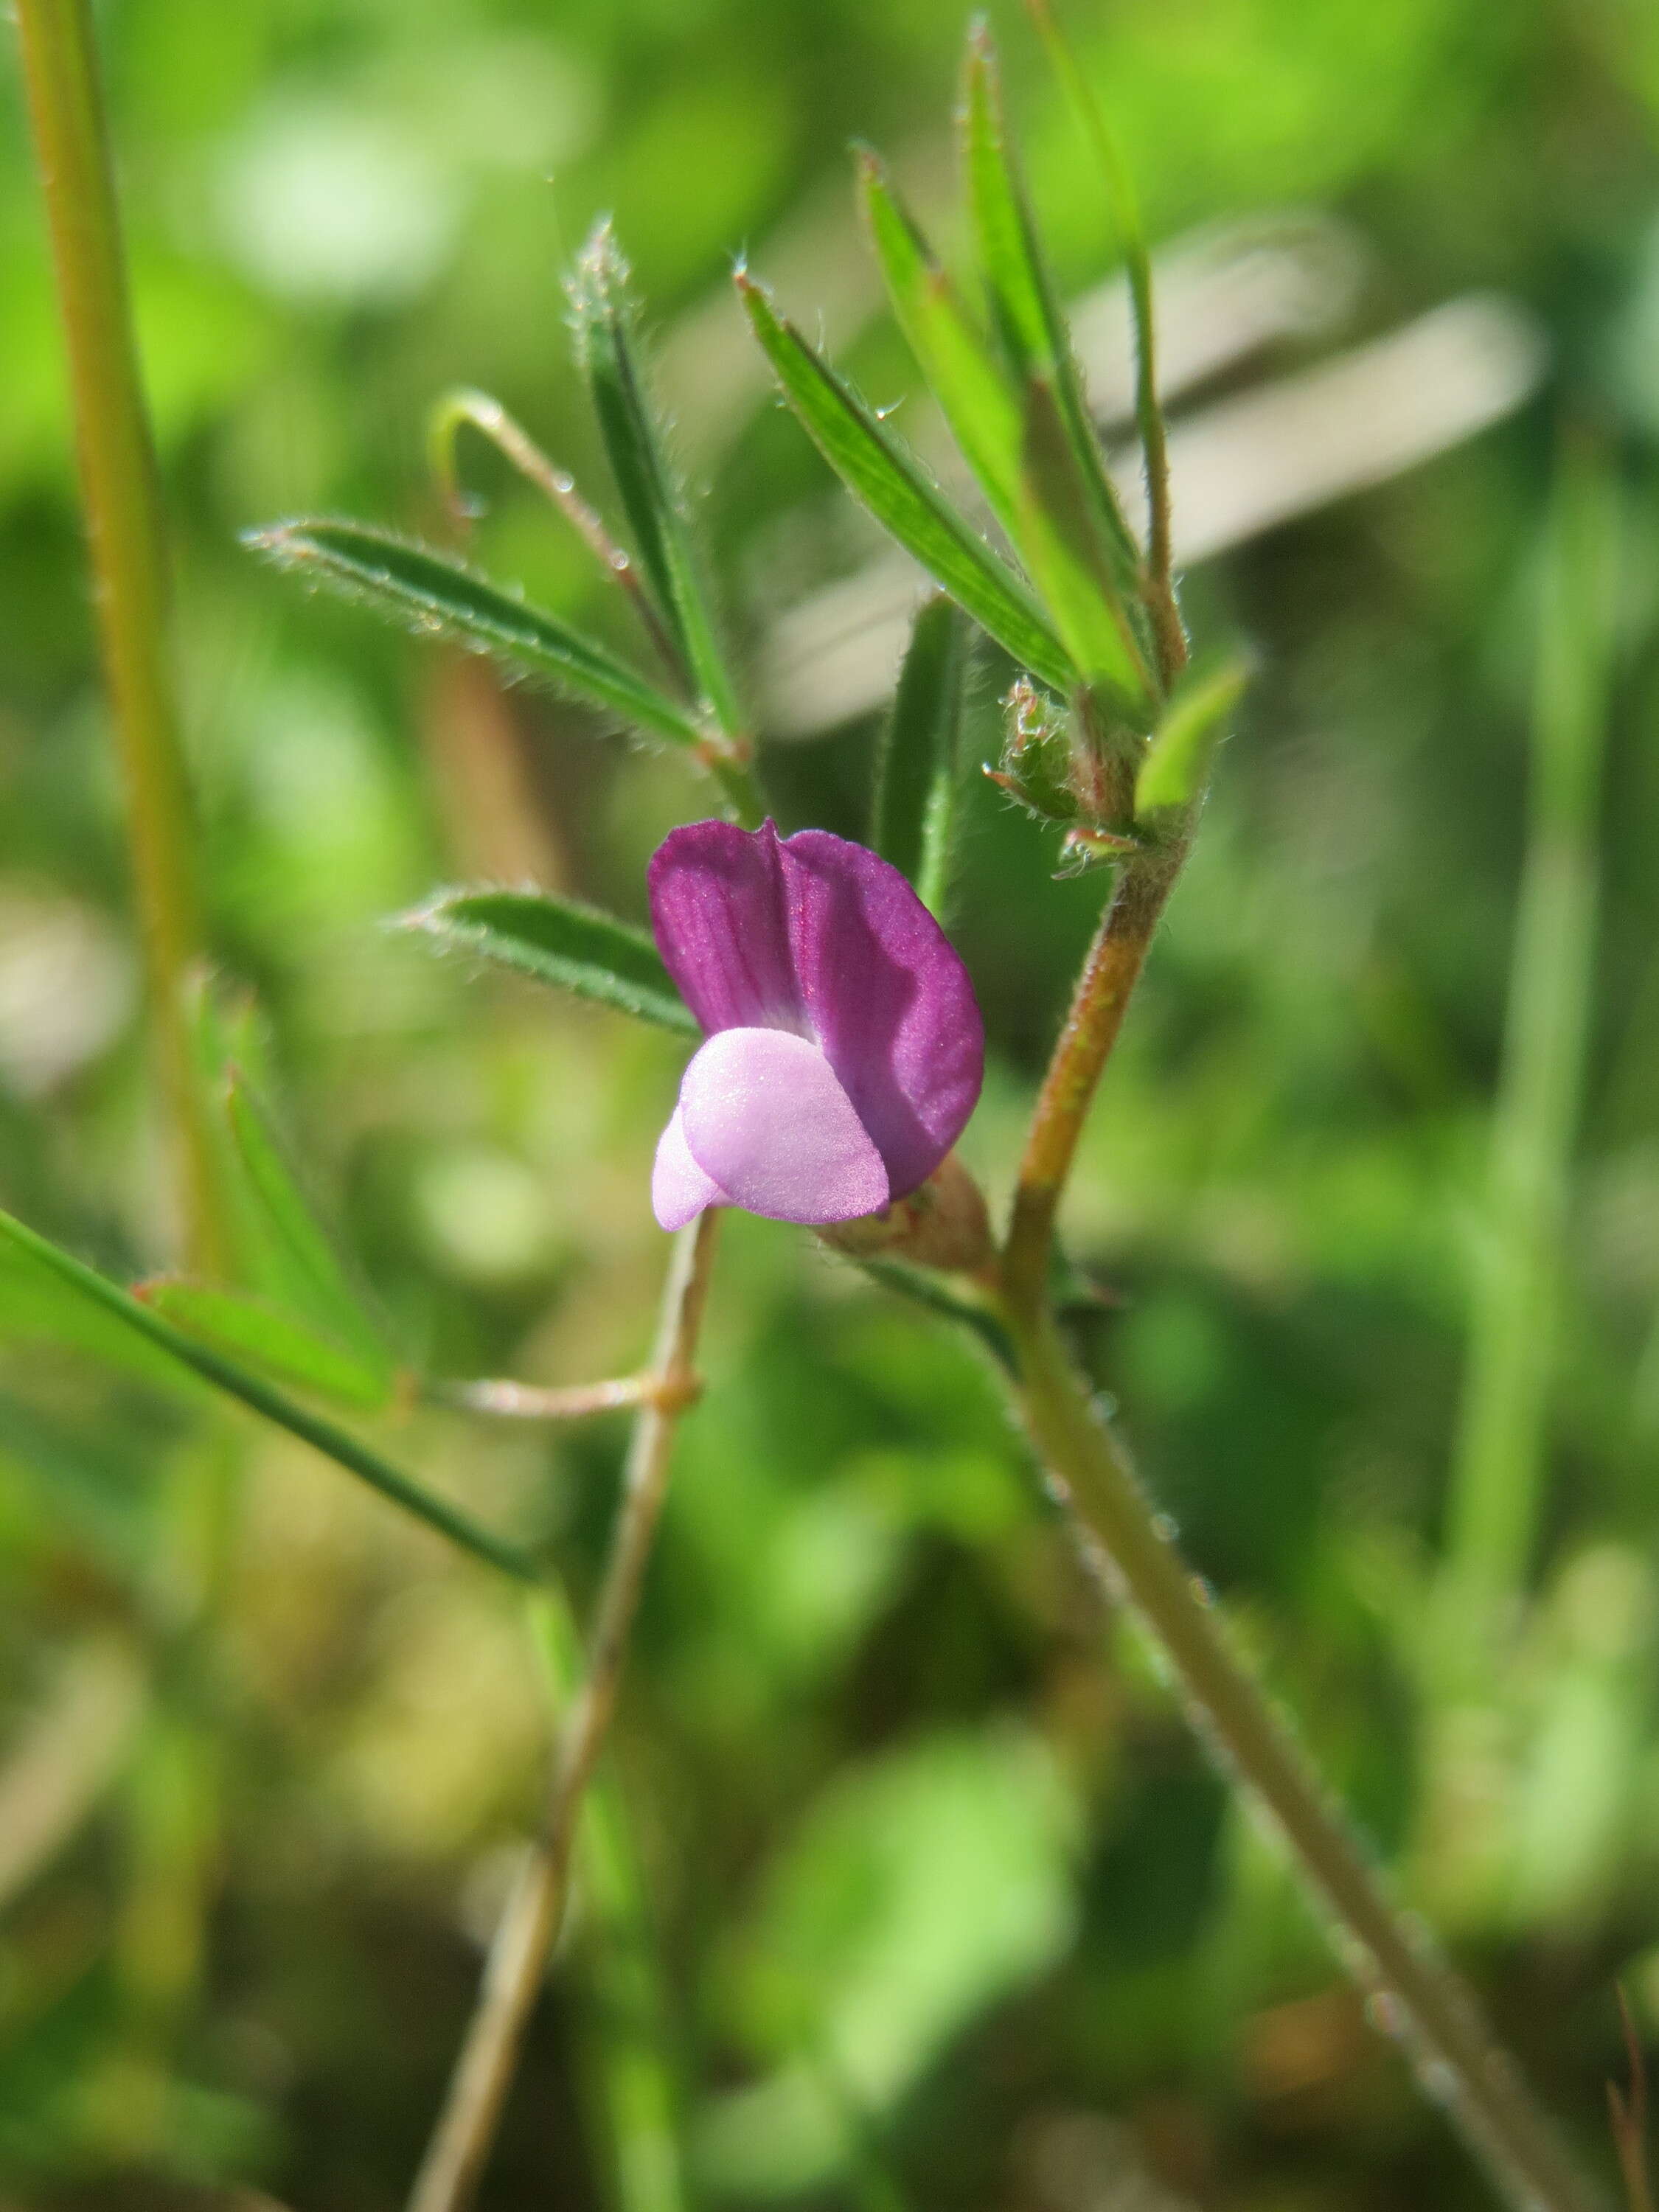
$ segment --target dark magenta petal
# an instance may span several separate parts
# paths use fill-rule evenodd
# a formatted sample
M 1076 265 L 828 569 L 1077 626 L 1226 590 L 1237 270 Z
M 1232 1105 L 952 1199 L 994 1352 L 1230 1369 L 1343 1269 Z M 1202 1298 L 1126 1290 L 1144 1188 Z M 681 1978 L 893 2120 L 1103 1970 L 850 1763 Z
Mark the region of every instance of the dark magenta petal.
M 711 1192 L 763 1217 L 811 1225 L 842 1221 L 883 1210 L 889 1201 L 889 1185 L 882 1160 L 823 1054 L 815 1044 L 785 1031 L 755 1026 L 720 1031 L 702 1047 L 685 1071 L 677 1114 L 690 1160 L 708 1179 Z
M 781 844 L 792 951 L 800 994 L 815 1034 L 886 1165 L 892 1198 L 904 1197 L 927 1179 L 955 1143 L 977 1102 L 983 1079 L 983 1025 L 972 985 L 959 956 L 902 873 L 871 850 L 827 832 L 808 829 Z
M 744 1026 L 803 1031 L 807 1024 L 790 951 L 780 843 L 771 822 L 755 833 L 713 820 L 683 826 L 672 832 L 651 859 L 647 879 L 653 930 L 665 963 L 687 1005 L 707 1033 Z
M 805 830 L 781 842 L 769 821 L 757 833 L 712 821 L 673 830 L 652 860 L 648 884 L 659 949 L 690 1007 L 711 1036 L 735 1028 L 781 1031 L 817 1044 L 884 1165 L 891 1198 L 903 1197 L 927 1179 L 954 1144 L 978 1099 L 983 1073 L 983 1024 L 962 960 L 900 872 L 864 847 L 822 830 Z M 692 1137 L 692 1148 L 705 1171 L 724 1179 Z

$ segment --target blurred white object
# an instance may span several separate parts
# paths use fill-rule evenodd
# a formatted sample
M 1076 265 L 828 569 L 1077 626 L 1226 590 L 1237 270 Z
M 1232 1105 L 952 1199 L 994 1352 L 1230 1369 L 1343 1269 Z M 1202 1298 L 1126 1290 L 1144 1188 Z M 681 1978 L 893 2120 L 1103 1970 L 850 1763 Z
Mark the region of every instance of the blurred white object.
M 1170 453 L 1176 558 L 1196 563 L 1292 518 L 1396 475 L 1472 436 L 1521 406 L 1542 379 L 1547 356 L 1540 331 L 1520 309 L 1495 295 L 1472 295 L 1442 306 L 1393 333 L 1315 368 L 1212 406 L 1172 429 Z M 1144 518 L 1144 489 L 1126 481 L 1126 505 L 1137 528 Z
M 240 265 L 259 287 L 278 297 L 348 306 L 395 303 L 416 294 L 439 272 L 454 240 L 462 210 L 456 179 L 441 167 L 431 134 L 368 113 L 354 103 L 295 97 L 274 101 L 228 149 L 218 181 L 218 214 L 226 240 Z
M 0 885 L 0 1081 L 24 1097 L 46 1094 L 106 1049 L 126 1022 L 135 1006 L 136 975 L 131 952 L 112 925 L 94 909 L 56 895 L 38 894 L 15 885 Z
M 8 1741 L 0 1765 L 0 1904 L 9 1900 L 27 1887 L 75 1835 L 100 1800 L 125 1757 L 143 1705 L 143 1680 L 136 1656 L 119 1638 L 100 1634 L 73 1646 L 64 1654 L 45 1698 Z

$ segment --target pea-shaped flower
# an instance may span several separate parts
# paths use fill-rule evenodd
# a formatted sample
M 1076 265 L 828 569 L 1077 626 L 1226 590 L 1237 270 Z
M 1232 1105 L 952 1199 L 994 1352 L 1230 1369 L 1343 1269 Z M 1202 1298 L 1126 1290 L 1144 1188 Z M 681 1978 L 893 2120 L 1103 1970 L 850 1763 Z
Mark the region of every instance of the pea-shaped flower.
M 754 833 L 713 820 L 674 830 L 653 856 L 647 876 L 653 927 L 663 960 L 708 1037 L 685 1070 L 677 1106 L 656 1151 L 653 1207 L 665 1229 L 678 1228 L 712 1204 L 731 1204 L 776 1220 L 824 1225 L 878 1212 L 917 1189 L 944 1161 L 978 1101 L 983 1071 L 983 1024 L 963 963 L 902 875 L 871 850 L 825 831 L 809 829 L 781 840 L 770 822 Z

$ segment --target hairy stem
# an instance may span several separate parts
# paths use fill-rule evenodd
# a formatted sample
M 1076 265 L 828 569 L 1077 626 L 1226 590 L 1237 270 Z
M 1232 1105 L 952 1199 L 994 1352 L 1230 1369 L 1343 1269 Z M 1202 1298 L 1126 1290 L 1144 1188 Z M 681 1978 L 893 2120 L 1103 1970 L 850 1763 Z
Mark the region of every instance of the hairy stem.
M 147 985 L 179 1182 L 184 1237 L 191 1269 L 215 1274 L 222 1258 L 204 1107 L 183 1000 L 183 980 L 201 949 L 191 812 L 169 666 L 167 562 L 157 473 L 138 373 L 110 150 L 87 0 L 17 0 L 22 62 L 51 236 L 69 366 L 81 483 L 94 576 L 101 649 L 125 788 L 131 854 Z
M 1085 962 L 1032 1117 L 1001 1267 L 1006 1318 L 1014 1357 L 1013 1397 L 1038 1453 L 1089 1553 L 1135 1608 L 1185 1697 L 1197 1729 L 1284 1837 L 1307 1887 L 1330 1916 L 1345 1962 L 1374 2000 L 1379 2021 L 1401 2038 L 1431 2099 L 1446 2106 L 1514 2212 L 1585 2212 L 1592 2203 L 1507 2056 L 1494 2045 L 1470 1994 L 1420 1932 L 1391 1903 L 1300 1750 L 1233 1650 L 1110 1431 L 1097 1419 L 1088 1391 L 1064 1353 L 1047 1292 L 1055 1218 L 1085 1121 L 1185 851 L 1180 847 L 1162 856 L 1127 861 Z
M 586 1676 L 560 1730 L 543 1830 L 513 1889 L 492 1943 L 478 1996 L 433 2136 L 410 2197 L 409 2212 L 461 2212 L 471 2199 L 492 2145 L 525 2030 L 562 1923 L 578 1814 L 616 1706 L 642 1580 L 665 1490 L 679 1420 L 692 1392 L 696 1351 L 707 1297 L 719 1216 L 711 1207 L 681 1237 L 667 1282 L 652 1369 L 662 1387 L 637 1419 L 624 1473 L 621 1505 L 590 1632 Z
M 460 489 L 454 450 L 459 428 L 468 423 L 486 440 L 562 515 L 607 576 L 623 589 L 665 668 L 675 680 L 684 682 L 684 672 L 678 652 L 645 590 L 635 563 L 610 537 L 599 514 L 579 493 L 572 473 L 556 465 L 496 399 L 484 392 L 462 389 L 447 394 L 434 410 L 428 434 L 434 470 L 452 520 L 463 533 L 475 514 Z
M 1300 1750 L 1233 1650 L 1218 1618 L 1167 1536 L 1115 1437 L 1099 1420 L 1047 1314 L 1014 1311 L 1010 1319 L 1021 1372 L 1017 1394 L 1022 1414 L 1059 1495 L 1113 1582 L 1139 1613 L 1188 1703 L 1195 1724 L 1279 1832 L 1311 1893 L 1324 1905 L 1348 1968 L 1374 2000 L 1374 2015 L 1403 2042 L 1431 2100 L 1445 2106 L 1515 2212 L 1584 2212 L 1593 2202 L 1530 2099 L 1510 2059 L 1494 2045 L 1470 1993 L 1421 1932 L 1393 1905 Z
M 1124 863 L 1083 967 L 1030 1122 L 1019 1173 L 1004 1261 L 1004 1277 L 1010 1300 L 1030 1313 L 1042 1306 L 1057 1210 L 1095 1091 L 1114 1045 L 1182 855 L 1178 853 Z

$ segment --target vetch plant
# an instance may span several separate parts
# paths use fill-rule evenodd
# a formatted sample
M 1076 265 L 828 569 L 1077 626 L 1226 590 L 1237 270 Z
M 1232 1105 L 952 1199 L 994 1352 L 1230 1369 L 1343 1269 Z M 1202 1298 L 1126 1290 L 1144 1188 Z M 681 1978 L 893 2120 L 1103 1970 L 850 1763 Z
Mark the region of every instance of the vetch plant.
M 432 451 L 458 516 L 454 443 L 462 427 L 483 435 L 551 501 L 633 610 L 641 652 L 622 655 L 441 549 L 351 520 L 293 520 L 255 535 L 256 548 L 306 579 L 557 688 L 643 740 L 682 750 L 728 816 L 676 828 L 651 863 L 654 942 L 619 919 L 555 896 L 489 889 L 442 893 L 408 921 L 442 947 L 498 961 L 698 1042 L 650 1177 L 658 1220 L 679 1234 L 646 1371 L 564 1394 L 422 1376 L 392 1351 L 210 1020 L 199 1047 L 216 1079 L 187 1111 L 228 1224 L 226 1260 L 131 1295 L 3 1215 L 0 1246 L 42 1286 L 321 1451 L 489 1566 L 531 1587 L 543 1618 L 563 1602 L 556 1565 L 437 1497 L 311 1402 L 320 1396 L 369 1413 L 424 1394 L 489 1413 L 564 1418 L 631 1406 L 635 1416 L 611 1546 L 556 1745 L 543 1828 L 511 1892 L 411 2204 L 414 2212 L 457 2212 L 476 2189 L 568 1899 L 578 1815 L 613 1712 L 678 1424 L 697 1397 L 696 1351 L 722 1207 L 816 1228 L 881 1281 L 975 1329 L 1084 1552 L 1135 1609 L 1221 1764 L 1276 1829 L 1347 1964 L 1516 2212 L 1580 2212 L 1593 2201 L 1459 1979 L 1390 1899 L 1173 1544 L 1061 1332 L 1057 1217 L 1095 1091 L 1197 828 L 1210 771 L 1243 680 L 1237 653 L 1192 659 L 1177 601 L 1146 240 L 1104 126 L 1042 7 L 1037 11 L 1102 162 L 1131 278 L 1149 532 L 1138 540 L 1109 474 L 1009 140 L 989 38 L 970 35 L 960 117 L 974 288 L 957 285 L 871 155 L 859 157 L 859 196 L 896 319 L 979 487 L 996 539 L 948 502 L 890 426 L 740 269 L 737 288 L 786 403 L 851 493 L 932 579 L 883 746 L 867 847 L 812 825 L 778 834 L 678 477 L 646 375 L 627 268 L 606 226 L 585 247 L 569 290 L 579 356 L 611 473 L 618 529 L 486 394 L 450 394 L 434 413 Z M 1001 1236 L 951 1152 L 980 1093 L 984 1037 L 971 981 L 945 934 L 963 760 L 964 668 L 977 629 L 1006 662 L 1006 744 L 993 776 L 1051 839 L 1056 869 L 1100 872 L 1103 909 L 1030 1119 Z M 87 76 L 86 22 L 76 9 L 22 0 L 45 94 L 66 56 Z M 135 821 L 174 774 L 153 751 L 135 760 Z M 149 851 L 155 913 L 182 897 L 164 842 Z M 100 282 L 67 225 L 65 301 Z M 94 424 L 115 403 L 93 378 L 77 398 Z M 155 548 L 127 547 L 141 584 Z

